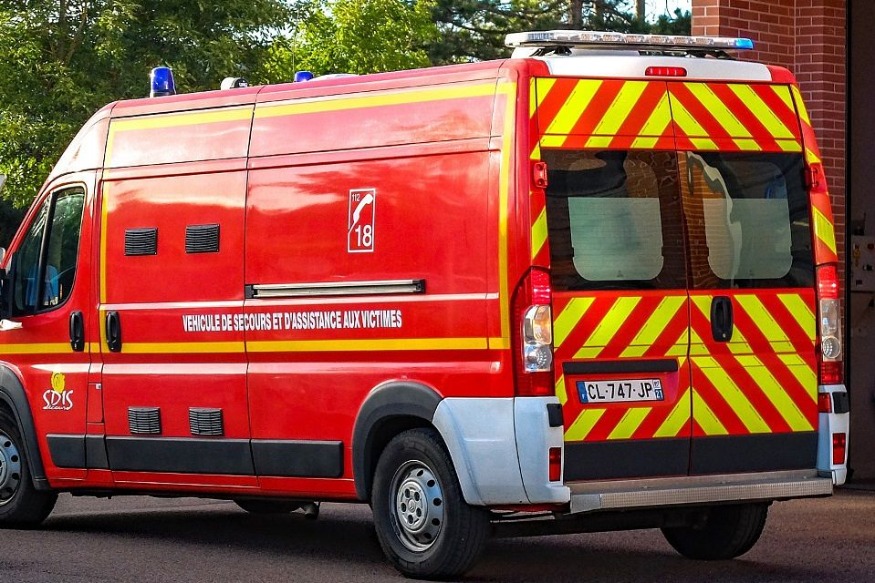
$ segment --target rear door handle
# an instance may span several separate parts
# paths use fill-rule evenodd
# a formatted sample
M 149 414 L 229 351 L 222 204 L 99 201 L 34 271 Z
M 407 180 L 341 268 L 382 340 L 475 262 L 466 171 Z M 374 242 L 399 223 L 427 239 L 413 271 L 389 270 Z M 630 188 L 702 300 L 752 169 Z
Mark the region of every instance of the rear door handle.
M 713 298 L 711 308 L 711 315 L 712 335 L 714 340 L 720 342 L 730 342 L 733 334 L 733 310 L 731 298 L 724 296 L 717 296 Z
M 83 352 L 85 347 L 84 326 L 84 319 L 82 311 L 75 311 L 70 314 L 69 328 L 70 342 L 73 351 L 78 352 Z
M 115 311 L 111 311 L 106 313 L 105 327 L 108 349 L 112 352 L 120 352 L 122 347 L 121 329 L 119 313 Z

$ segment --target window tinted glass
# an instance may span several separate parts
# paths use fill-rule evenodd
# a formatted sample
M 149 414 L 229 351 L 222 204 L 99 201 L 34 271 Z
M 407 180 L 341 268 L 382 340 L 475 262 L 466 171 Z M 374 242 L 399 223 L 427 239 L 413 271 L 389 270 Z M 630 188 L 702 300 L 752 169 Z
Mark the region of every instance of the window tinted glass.
M 554 288 L 558 290 L 583 289 L 680 288 L 685 286 L 682 224 L 677 179 L 676 155 L 670 152 L 545 150 L 542 154 L 548 168 L 547 217 Z
M 803 164 L 801 154 L 700 153 L 686 152 L 681 154 L 680 165 L 686 176 L 684 200 L 690 236 L 693 282 L 694 288 L 811 286 L 814 277 L 809 222 L 808 196 L 803 183 Z

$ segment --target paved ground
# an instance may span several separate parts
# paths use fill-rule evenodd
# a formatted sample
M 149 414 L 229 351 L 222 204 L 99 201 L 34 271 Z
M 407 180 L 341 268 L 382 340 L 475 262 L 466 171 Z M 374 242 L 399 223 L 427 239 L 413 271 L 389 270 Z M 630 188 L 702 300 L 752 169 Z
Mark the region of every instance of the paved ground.
M 247 515 L 231 503 L 191 499 L 165 500 L 136 497 L 105 500 L 64 496 L 41 531 L 0 531 L 0 583 L 169 582 L 370 582 L 403 580 L 384 560 L 374 534 L 368 507 L 326 504 L 318 521 L 305 521 L 302 516 L 266 517 Z M 750 553 L 734 561 L 707 563 L 685 560 L 676 555 L 657 531 L 649 531 L 493 540 L 482 560 L 465 580 L 491 582 L 705 582 L 867 582 L 875 580 L 875 492 L 843 491 L 831 499 L 791 501 L 774 505 L 762 540 Z

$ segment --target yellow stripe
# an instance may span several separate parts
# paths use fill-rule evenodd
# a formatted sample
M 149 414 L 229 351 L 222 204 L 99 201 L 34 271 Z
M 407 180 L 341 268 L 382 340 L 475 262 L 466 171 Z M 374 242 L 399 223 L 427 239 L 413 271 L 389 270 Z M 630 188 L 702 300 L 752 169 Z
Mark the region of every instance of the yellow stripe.
M 556 78 L 535 78 L 536 88 L 537 106 L 540 106 L 544 101 L 554 86 L 557 80 Z M 533 115 L 534 111 L 529 112 Z
M 349 351 L 358 352 L 444 350 L 484 350 L 489 346 L 486 338 L 408 338 L 406 339 L 395 339 L 373 340 L 366 339 L 344 340 L 312 340 L 290 341 L 251 341 L 246 343 L 246 349 L 251 352 L 338 352 Z
M 774 351 L 779 353 L 788 352 L 795 352 L 793 345 L 783 329 L 773 316 L 755 295 L 736 295 L 735 300 L 739 305 L 757 325 L 757 329 L 764 335 Z
M 732 113 L 723 101 L 718 98 L 707 84 L 699 83 L 690 83 L 685 86 L 709 112 L 730 136 L 737 138 L 753 138 L 752 134 L 747 129 Z
M 234 121 L 242 121 L 251 119 L 253 111 L 253 106 L 244 106 L 246 107 L 229 108 L 211 111 L 174 113 L 151 115 L 133 118 L 123 118 L 111 120 L 110 133 L 123 131 L 138 130 L 146 130 Z
M 509 277 L 508 238 L 510 187 L 511 182 L 514 128 L 516 123 L 516 97 L 517 87 L 515 83 L 500 83 L 497 89 L 497 94 L 505 97 L 505 110 L 502 147 L 501 168 L 499 179 L 499 223 L 498 227 L 499 295 L 500 329 L 501 338 L 506 339 L 510 338 L 509 305 L 510 301 L 508 277 Z
M 805 361 L 802 357 L 797 354 L 787 354 L 785 355 L 779 355 L 780 360 L 786 365 L 791 373 L 805 389 L 812 402 L 817 402 L 817 377 L 815 372 Z
M 608 436 L 607 440 L 629 439 L 641 425 L 647 416 L 652 411 L 652 407 L 634 407 L 627 410 L 620 421 Z
M 689 138 L 695 149 L 700 150 L 715 150 L 719 149 L 717 145 L 714 141 L 709 138 Z
M 642 128 L 640 135 L 645 136 L 662 136 L 671 123 L 671 109 L 668 94 L 664 93 L 654 110 Z M 656 142 L 654 141 L 654 147 Z
M 660 138 L 658 137 L 639 137 L 632 141 L 631 149 L 651 149 L 655 148 Z
M 806 125 L 811 125 L 811 121 L 801 94 L 797 86 L 793 85 L 791 88 L 791 94 L 792 92 L 794 102 L 800 118 Z
M 561 148 L 564 144 L 567 139 L 567 136 L 561 135 L 555 136 L 547 135 L 540 138 L 540 147 L 547 148 Z
M 556 395 L 560 403 L 563 407 L 568 401 L 568 397 L 566 388 L 564 375 L 560 375 L 560 376 L 555 385 L 555 389 Z
M 725 370 L 721 368 L 715 359 L 708 357 L 698 357 L 694 360 L 701 370 L 713 385 L 718 388 L 719 393 L 740 419 L 750 433 L 770 433 L 771 429 L 761 417 L 758 412 L 747 399 L 744 394 Z
M 592 81 L 581 81 L 576 84 L 574 89 L 555 117 L 551 122 L 544 133 L 551 134 L 567 135 L 571 133 L 575 124 L 582 116 L 585 109 L 589 105 L 602 83 L 601 81 L 596 80 Z
M 621 356 L 626 357 L 638 357 L 643 355 L 647 350 L 651 348 L 670 321 L 674 319 L 685 302 L 686 298 L 681 296 L 669 296 L 662 299 L 657 307 L 628 346 L 623 352 Z M 687 345 L 686 330 L 682 339 L 683 344 Z
M 672 100 L 672 114 L 674 120 L 685 135 L 691 138 L 705 136 L 709 135 L 699 123 L 688 111 L 678 99 Z
M 545 207 L 541 212 L 532 227 L 531 242 L 532 249 L 531 254 L 532 260 L 540 253 L 548 238 L 548 232 L 546 211 Z
M 427 102 L 490 96 L 495 95 L 496 87 L 494 82 L 475 85 L 455 85 L 439 88 L 404 90 L 393 93 L 352 95 L 342 95 L 290 102 L 262 103 L 255 110 L 255 118 L 260 119 L 273 117 L 358 109 Z
M 819 164 L 823 162 L 814 151 L 806 147 L 805 153 L 806 157 L 806 162 L 809 164 Z
M 489 338 L 487 344 L 488 342 L 488 348 L 494 350 L 505 350 L 510 348 L 510 338 Z
M 737 327 L 734 327 L 731 340 L 728 344 L 728 348 L 734 355 L 751 354 L 754 352 L 752 348 L 746 339 L 746 338 Z
M 688 425 L 691 413 L 691 392 L 688 387 L 681 396 L 669 415 L 666 419 L 654 434 L 654 437 L 676 437 Z
M 607 111 L 595 128 L 593 134 L 608 135 L 613 136 L 617 134 L 621 126 L 632 111 L 643 93 L 648 86 L 648 82 L 634 81 L 627 81 L 623 85 Z
M 789 112 L 796 118 L 796 110 L 790 90 L 789 86 L 773 85 L 768 85 L 769 89 L 782 101 Z
M 583 440 L 587 437 L 601 417 L 605 414 L 605 409 L 585 409 L 569 427 L 565 434 L 565 441 L 578 441 Z
M 100 243 L 100 266 L 99 299 L 101 304 L 107 303 L 107 284 L 106 279 L 107 265 L 107 240 L 108 218 L 108 199 L 110 191 L 110 183 L 103 180 L 102 185 L 101 210 Z M 108 149 L 106 157 L 110 157 L 110 153 Z M 102 331 L 105 326 L 98 326 Z
M 754 356 L 745 356 L 738 359 L 755 381 L 793 431 L 808 431 L 814 429 L 799 409 L 797 405 L 761 361 Z
M 800 142 L 795 139 L 788 140 L 782 139 L 775 140 L 782 151 L 790 153 L 797 153 L 802 151 L 802 146 Z
M 73 352 L 70 343 L 30 343 L 28 344 L 0 344 L 0 353 L 5 354 L 17 354 L 31 355 L 48 354 L 65 354 Z
M 587 148 L 609 148 L 615 136 L 593 136 L 588 138 L 585 146 Z
M 817 208 L 813 206 L 814 230 L 816 237 L 828 247 L 832 253 L 836 253 L 836 244 L 834 227 L 831 221 Z
M 621 326 L 625 323 L 627 319 L 636 306 L 640 303 L 641 298 L 637 297 L 623 297 L 616 300 L 606 315 L 602 320 L 595 328 L 593 332 L 584 344 L 584 349 L 601 348 L 607 345 L 616 335 Z M 581 358 L 584 354 L 580 352 L 576 356 Z
M 798 324 L 806 333 L 809 339 L 814 340 L 816 332 L 816 318 L 811 308 L 799 294 L 779 294 L 777 298 L 781 301 Z
M 702 429 L 706 435 L 728 435 L 728 431 L 719 420 L 715 413 L 710 408 L 695 390 L 692 394 L 693 405 L 692 403 L 693 415 L 696 422 Z
M 246 349 L 243 342 L 180 342 L 176 343 L 127 343 L 123 344 L 122 352 L 126 354 L 175 354 L 184 353 L 188 354 L 233 353 L 244 353 Z
M 795 139 L 795 133 L 787 128 L 774 112 L 750 86 L 737 84 L 732 84 L 728 86 L 736 95 L 766 128 L 772 136 L 778 139 Z
M 594 298 L 573 298 L 566 306 L 558 316 L 554 320 L 554 346 L 557 350 L 563 343 L 593 303 Z
M 750 139 L 743 139 L 737 138 L 732 140 L 738 149 L 742 151 L 751 151 L 758 152 L 762 150 L 762 148 L 756 140 Z

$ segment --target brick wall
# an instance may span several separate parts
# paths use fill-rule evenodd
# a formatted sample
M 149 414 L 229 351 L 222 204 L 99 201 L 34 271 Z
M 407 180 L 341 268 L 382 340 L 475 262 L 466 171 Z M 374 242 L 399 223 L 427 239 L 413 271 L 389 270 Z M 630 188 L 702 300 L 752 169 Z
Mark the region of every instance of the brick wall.
M 844 258 L 844 234 L 846 230 L 846 186 L 845 163 L 846 141 L 846 0 L 692 0 L 693 34 L 749 37 L 754 40 L 756 50 L 741 55 L 746 58 L 789 68 L 796 75 L 817 135 L 830 187 L 835 218 L 839 257 Z

